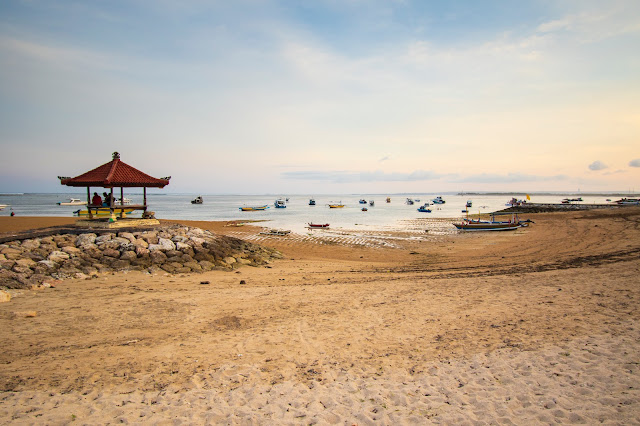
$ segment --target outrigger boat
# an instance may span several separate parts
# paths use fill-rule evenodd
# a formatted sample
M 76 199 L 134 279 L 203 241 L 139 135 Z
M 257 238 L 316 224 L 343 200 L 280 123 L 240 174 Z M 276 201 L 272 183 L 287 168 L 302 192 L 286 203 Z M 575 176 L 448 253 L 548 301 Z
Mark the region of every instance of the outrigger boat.
M 311 228 L 329 228 L 330 226 L 330 224 L 329 223 L 321 224 L 308 223 L 308 227 Z
M 341 203 L 336 203 L 338 204 L 329 204 L 329 208 L 341 208 L 345 207 L 345 205 Z
M 91 208 L 91 216 L 98 217 L 107 217 L 111 216 L 111 211 L 109 207 L 101 207 L 97 208 Z M 135 211 L 137 209 L 129 208 L 114 208 L 112 212 L 116 215 L 123 213 L 127 215 Z M 83 217 L 89 217 L 89 213 L 88 210 L 77 210 L 73 212 L 76 216 Z
M 240 207 L 239 210 L 244 211 L 261 211 L 270 208 L 266 205 L 263 206 L 244 207 Z
M 491 213 L 490 220 L 488 221 L 477 219 L 471 219 L 467 218 L 463 219 L 461 223 L 452 223 L 457 229 L 465 231 L 495 231 L 514 230 L 518 228 L 527 226 L 534 222 L 528 219 L 523 221 L 519 219 L 518 212 L 497 213 Z M 510 219 L 506 221 L 497 221 L 495 216 L 503 214 L 511 215 Z
M 428 208 L 428 203 L 421 206 L 417 209 L 418 212 L 422 212 L 431 213 L 431 209 Z
M 58 202 L 57 205 L 66 206 L 86 205 L 87 205 L 87 202 L 79 199 L 73 198 L 69 198 L 69 201 L 63 202 Z

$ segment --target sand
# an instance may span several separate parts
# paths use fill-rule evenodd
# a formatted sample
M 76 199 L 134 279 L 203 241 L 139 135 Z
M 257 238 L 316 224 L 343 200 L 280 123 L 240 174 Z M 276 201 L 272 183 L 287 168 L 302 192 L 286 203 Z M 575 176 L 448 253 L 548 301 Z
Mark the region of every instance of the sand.
M 261 238 L 259 227 L 200 222 L 194 224 L 218 232 L 260 241 L 282 251 L 286 257 L 265 267 L 191 275 L 151 275 L 135 272 L 105 275 L 93 280 L 69 280 L 40 291 L 13 291 L 11 302 L 0 304 L 0 336 L 3 348 L 0 358 L 0 422 L 10 424 L 121 424 L 530 424 L 569 423 L 640 424 L 640 328 L 638 324 L 640 293 L 640 208 L 531 215 L 536 224 L 513 232 L 430 236 L 417 240 L 401 235 L 385 235 L 393 247 L 363 243 L 360 235 L 326 245 L 318 238 L 294 236 Z M 30 227 L 59 225 L 58 219 L 32 218 Z M 10 232 L 13 218 L 0 218 L 0 230 Z

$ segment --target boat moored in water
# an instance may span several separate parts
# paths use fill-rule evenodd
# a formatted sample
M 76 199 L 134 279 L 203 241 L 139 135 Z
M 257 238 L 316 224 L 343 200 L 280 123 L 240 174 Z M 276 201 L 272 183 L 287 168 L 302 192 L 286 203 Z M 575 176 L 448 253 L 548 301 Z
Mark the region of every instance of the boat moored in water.
M 87 205 L 87 202 L 76 198 L 69 198 L 69 201 L 63 202 L 58 202 L 57 205 L 66 206 L 70 206 Z
M 308 204 L 311 206 L 315 206 L 316 204 L 316 203 L 315 199 L 312 198 L 310 199 Z
M 308 223 L 308 227 L 311 228 L 329 228 L 330 226 L 330 224 L 329 223 L 321 224 Z
M 192 199 L 191 204 L 203 204 L 203 200 L 202 196 L 197 196 L 193 201 Z
M 281 199 L 276 199 L 274 203 L 275 208 L 285 208 L 287 207 L 285 201 Z
M 269 208 L 269 206 L 265 205 L 263 206 L 254 206 L 240 207 L 239 210 L 244 211 L 261 211 L 265 210 Z
M 435 204 L 444 204 L 447 202 L 440 196 L 438 196 L 432 200 L 432 203 Z
M 420 206 L 417 210 L 418 212 L 422 212 L 431 213 L 431 209 L 428 208 L 428 203 L 423 204 L 425 205 Z

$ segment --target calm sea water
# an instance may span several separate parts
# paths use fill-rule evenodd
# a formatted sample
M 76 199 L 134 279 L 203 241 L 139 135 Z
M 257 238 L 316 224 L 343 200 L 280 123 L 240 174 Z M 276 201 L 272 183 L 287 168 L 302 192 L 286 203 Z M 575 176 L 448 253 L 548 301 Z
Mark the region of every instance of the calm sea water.
M 503 209 L 511 196 L 507 194 L 495 195 L 420 194 L 410 195 L 389 195 L 391 202 L 386 204 L 386 195 L 355 194 L 351 195 L 284 195 L 280 197 L 267 195 L 203 195 L 204 201 L 203 205 L 194 205 L 189 202 L 199 194 L 170 194 L 154 193 L 150 191 L 147 196 L 150 211 L 154 211 L 159 219 L 174 219 L 218 221 L 223 220 L 267 220 L 265 226 L 290 229 L 295 232 L 302 232 L 309 222 L 318 223 L 330 223 L 332 227 L 368 229 L 393 229 L 404 221 L 420 218 L 459 218 L 464 216 L 463 211 L 467 200 L 471 200 L 474 206 L 469 209 L 470 213 L 484 213 Z M 0 194 L 0 203 L 9 205 L 0 214 L 6 216 L 13 212 L 20 216 L 72 216 L 78 206 L 58 206 L 57 202 L 66 201 L 71 197 L 85 199 L 87 195 L 76 193 L 56 193 L 52 194 Z M 581 195 L 584 204 L 604 204 L 607 198 L 614 200 L 629 195 L 625 194 L 591 195 Z M 575 198 L 575 195 L 564 194 L 542 195 L 531 194 L 531 202 L 558 203 L 564 198 Z M 430 201 L 438 195 L 442 195 L 446 203 L 442 205 L 431 205 L 432 213 L 421 213 L 416 210 L 424 202 Z M 271 207 L 265 211 L 241 212 L 238 207 L 267 205 Z M 273 204 L 276 198 L 289 199 L 285 209 L 276 209 Z M 142 193 L 124 194 L 136 204 L 142 204 Z M 361 210 L 364 205 L 358 203 L 360 199 L 376 202 L 374 206 L 366 205 L 368 211 Z M 346 207 L 339 209 L 330 209 L 327 204 L 342 202 Z M 416 200 L 414 205 L 405 204 L 407 197 Z M 307 205 L 312 197 L 317 201 L 315 206 Z M 514 197 L 524 198 L 521 194 Z

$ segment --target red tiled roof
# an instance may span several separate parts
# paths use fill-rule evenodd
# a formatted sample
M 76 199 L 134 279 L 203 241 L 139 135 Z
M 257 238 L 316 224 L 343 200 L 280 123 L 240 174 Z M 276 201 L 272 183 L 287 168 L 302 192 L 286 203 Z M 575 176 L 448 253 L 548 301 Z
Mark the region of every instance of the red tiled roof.
M 113 160 L 81 175 L 73 178 L 60 178 L 62 185 L 77 187 L 85 187 L 94 186 L 106 188 L 117 187 L 156 187 L 161 188 L 169 184 L 169 178 L 158 179 L 150 176 L 127 164 L 121 161 L 118 153 L 114 153 Z

